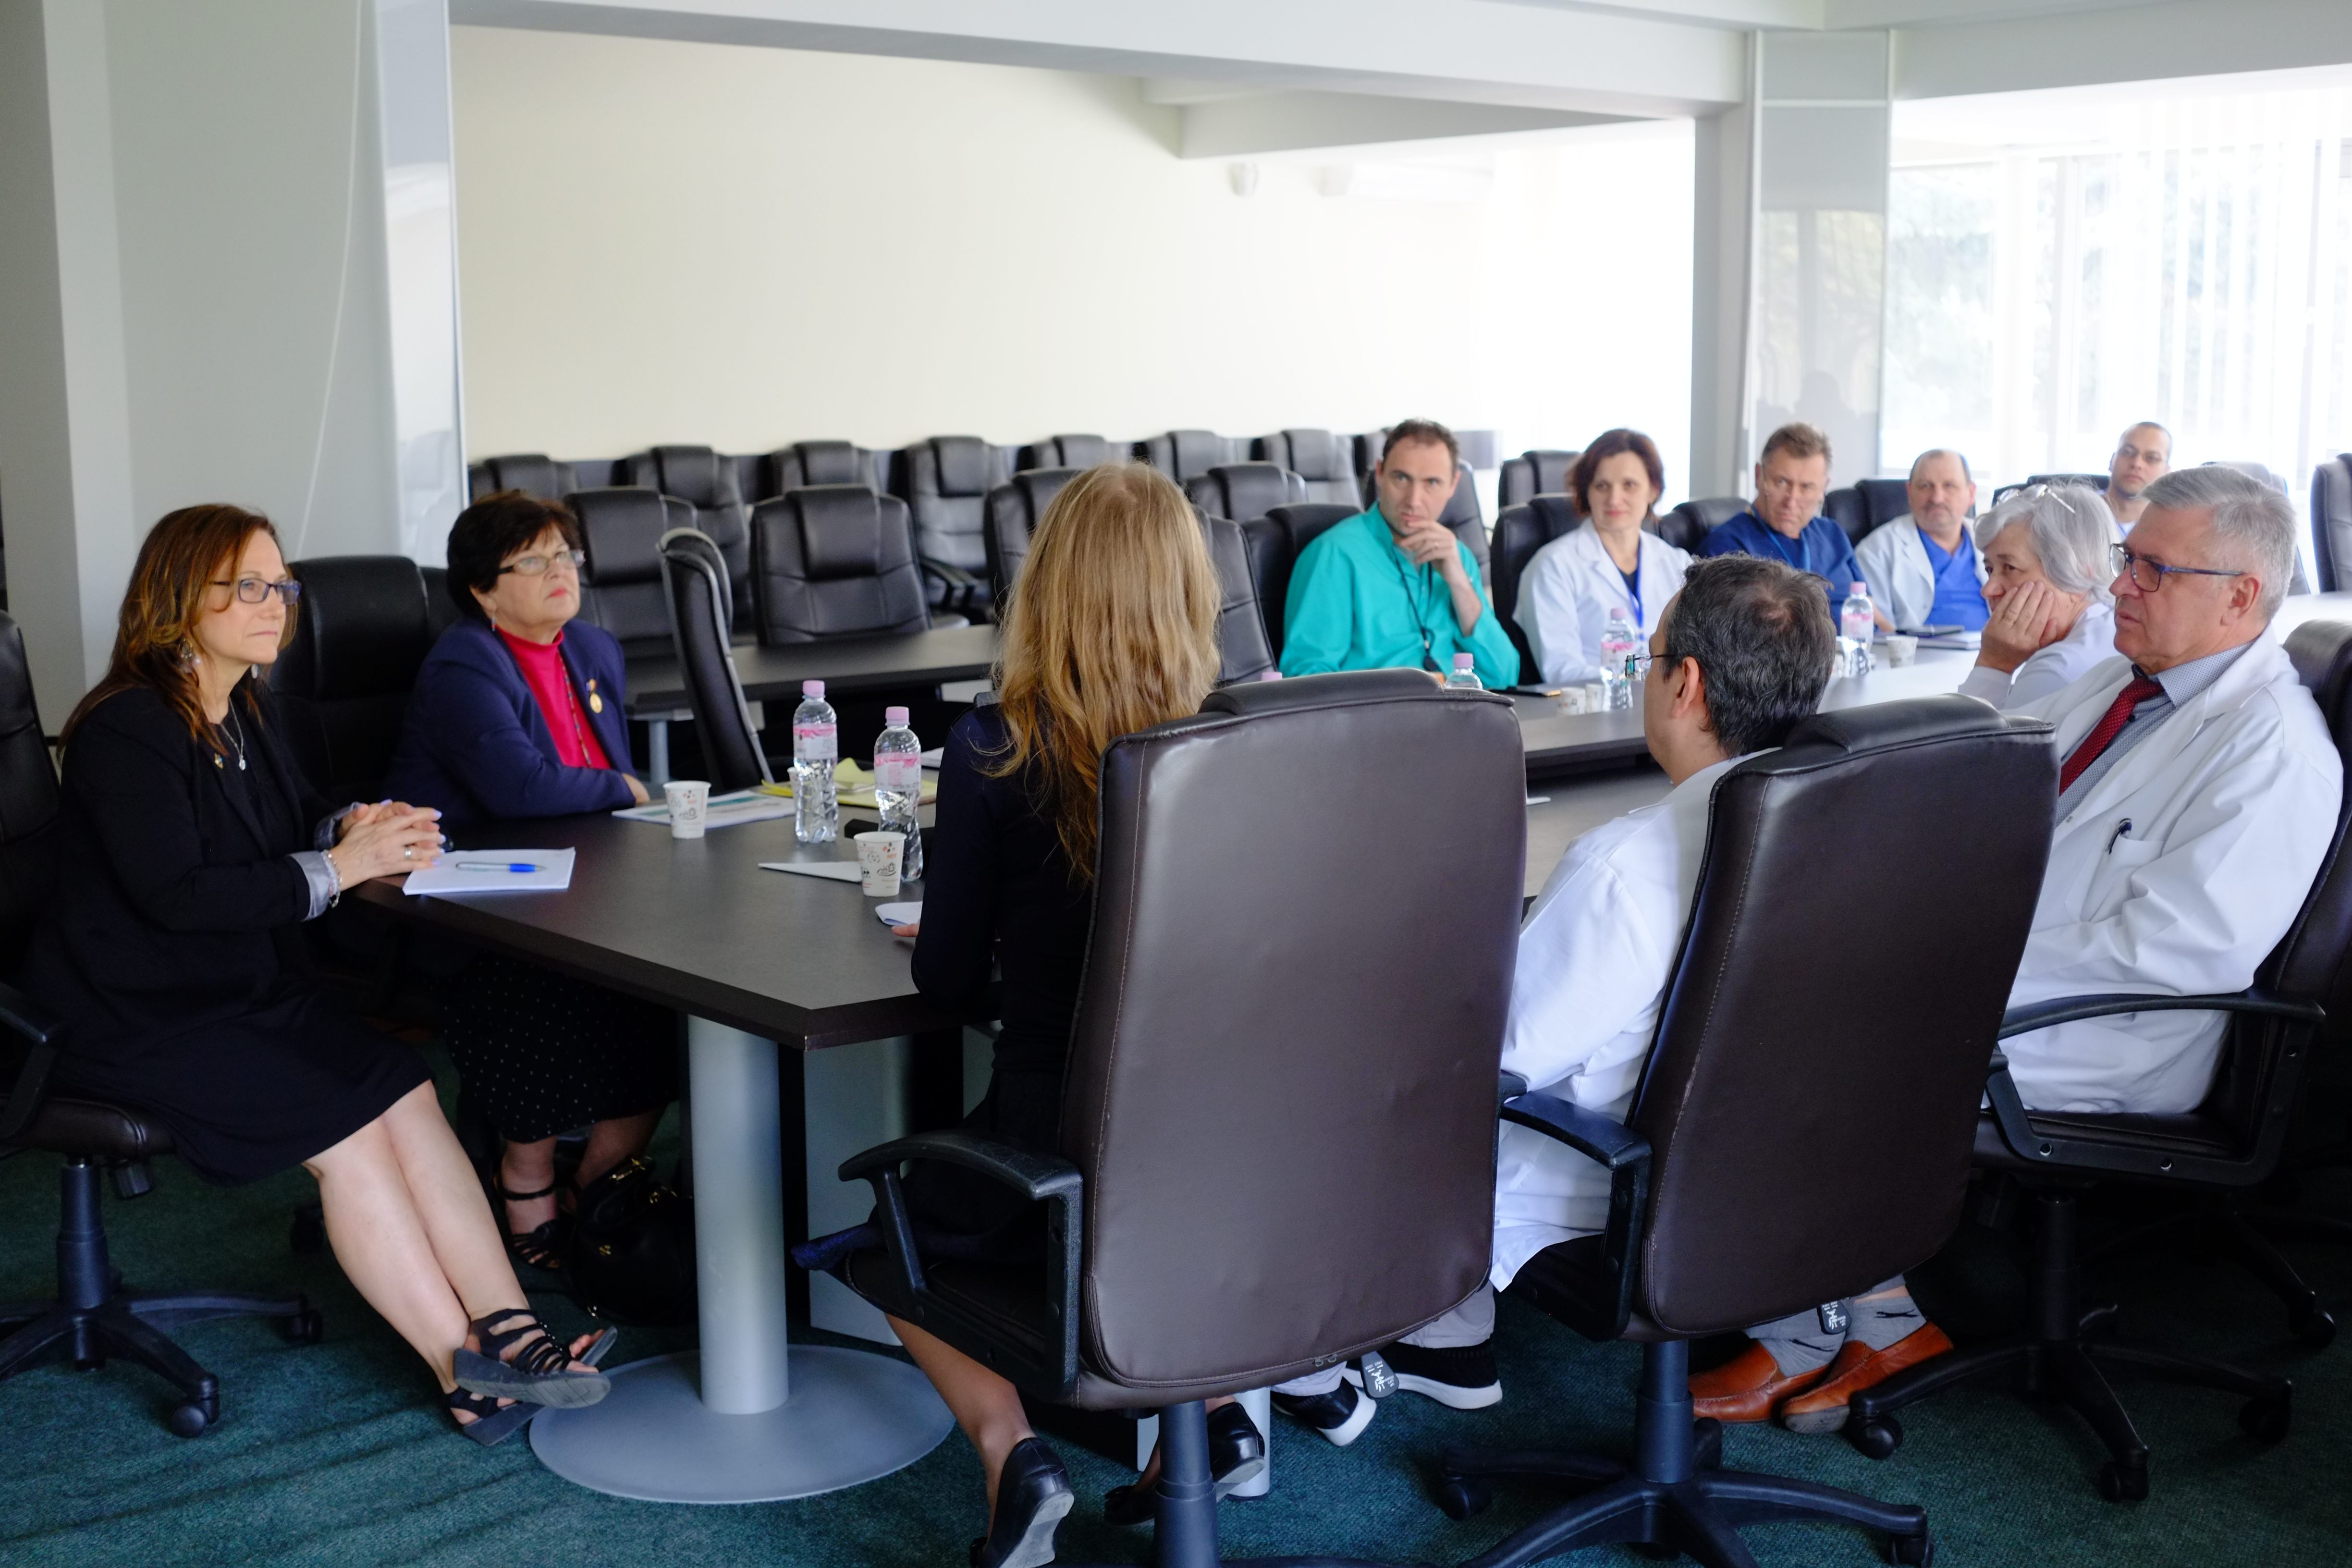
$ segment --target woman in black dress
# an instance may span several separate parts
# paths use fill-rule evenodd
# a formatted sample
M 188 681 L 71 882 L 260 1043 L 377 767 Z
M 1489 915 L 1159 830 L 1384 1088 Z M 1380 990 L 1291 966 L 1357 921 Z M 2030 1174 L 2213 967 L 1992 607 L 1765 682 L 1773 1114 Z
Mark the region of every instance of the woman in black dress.
M 109 668 L 66 723 L 58 891 L 27 955 L 24 988 L 69 1022 L 55 1079 L 61 1088 L 133 1106 L 168 1127 L 181 1159 L 206 1181 L 232 1185 L 303 1164 L 319 1183 L 329 1237 L 349 1278 L 432 1368 L 456 1420 L 480 1441 L 514 1430 L 525 1413 L 512 1402 L 577 1405 L 601 1399 L 606 1381 L 551 1342 L 530 1313 L 467 1160 L 441 1112 L 425 1066 L 412 1049 L 341 1015 L 310 978 L 296 925 L 325 911 L 354 883 L 432 863 L 440 841 L 436 812 L 391 802 L 331 810 L 289 759 L 263 674 L 291 638 L 297 595 L 268 520 L 233 506 L 195 506 L 163 517 L 141 546 Z
M 1047 508 L 1004 616 L 994 704 L 978 707 L 952 728 L 944 751 L 936 829 L 911 973 L 924 997 L 951 1010 L 970 1006 L 999 967 L 1002 1020 L 989 1089 L 965 1127 L 1030 1150 L 1058 1152 L 1063 1077 L 1092 917 L 1099 755 L 1112 738 L 1196 712 L 1219 672 L 1215 627 L 1221 592 L 1192 510 L 1168 479 L 1139 464 L 1110 464 L 1076 477 Z M 1072 1499 L 1058 1457 L 1033 1434 L 1013 1384 L 912 1324 L 892 1319 L 892 1327 L 945 1399 L 984 1462 L 992 1512 L 989 1534 L 973 1552 L 980 1568 L 1029 1568 L 1052 1561 L 1054 1531 Z M 949 1256 L 1043 1262 L 1042 1214 L 999 1185 L 951 1166 L 917 1163 L 906 1187 L 923 1247 Z

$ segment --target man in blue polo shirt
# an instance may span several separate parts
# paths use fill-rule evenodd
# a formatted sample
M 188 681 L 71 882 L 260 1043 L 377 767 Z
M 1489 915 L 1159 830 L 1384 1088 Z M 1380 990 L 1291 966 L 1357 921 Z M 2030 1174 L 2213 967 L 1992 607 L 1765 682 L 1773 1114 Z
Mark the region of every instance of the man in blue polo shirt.
M 1968 631 L 1982 631 L 1990 612 L 1981 591 L 1986 567 L 1969 535 L 1967 520 L 1975 501 L 1975 487 L 1965 458 L 1956 451 L 1932 448 L 1915 460 L 1907 483 L 1909 511 L 1865 535 L 1854 552 L 1875 605 L 1901 629 L 1916 630 L 1929 626 L 1957 626 Z
M 1830 582 L 1832 606 L 1841 601 L 1854 582 L 1866 581 L 1843 529 L 1820 512 L 1830 474 L 1831 452 L 1827 437 L 1815 426 L 1801 422 L 1782 426 L 1769 437 L 1755 470 L 1756 497 L 1752 508 L 1709 531 L 1697 552 L 1706 558 L 1738 552 L 1779 561 Z M 1894 629 L 1883 613 L 1878 618 L 1883 629 Z

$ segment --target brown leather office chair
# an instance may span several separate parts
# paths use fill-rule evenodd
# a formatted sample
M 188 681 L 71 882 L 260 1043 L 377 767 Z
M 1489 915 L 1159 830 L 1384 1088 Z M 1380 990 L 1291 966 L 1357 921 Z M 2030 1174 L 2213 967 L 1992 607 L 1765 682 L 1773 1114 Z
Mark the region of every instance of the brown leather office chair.
M 1930 1257 L 1959 1223 L 1984 1068 L 2023 947 L 2047 856 L 2056 774 L 2046 727 L 1953 695 L 1852 709 L 1807 720 L 1782 748 L 1751 756 L 1717 780 L 1692 911 L 1641 1084 L 1624 1125 L 1539 1092 L 1507 1100 L 1503 1115 L 1581 1151 L 1613 1173 L 1608 1229 L 1542 1250 L 1518 1271 L 1510 1290 L 1592 1339 L 1633 1339 L 1643 1346 L 1632 1464 L 1595 1456 L 1460 1448 L 1444 1452 L 1439 1502 L 1456 1519 L 1484 1509 L 1492 1476 L 1530 1476 L 1603 1483 L 1477 1558 L 1478 1568 L 1510 1568 L 1584 1546 L 1619 1542 L 1682 1551 L 1719 1568 L 1752 1563 L 1734 1526 L 1797 1518 L 1846 1520 L 1885 1533 L 1891 1561 L 1925 1564 L 1933 1554 L 1925 1512 L 1790 1479 L 1720 1471 L 1718 1424 L 1692 1421 L 1687 1342 L 1857 1294 Z M 1970 801 L 1970 830 L 1955 835 L 1939 803 Z M 1916 910 L 1937 908 L 1936 942 L 1921 943 Z
M 2082 1304 L 2077 1232 L 2080 1192 L 2098 1183 L 2118 1182 L 2206 1200 L 2234 1252 L 2299 1309 L 2316 1310 L 2316 1296 L 2252 1224 L 2234 1213 L 2234 1200 L 2269 1179 L 2278 1167 L 2311 1052 L 2352 941 L 2352 859 L 2342 852 L 2352 797 L 2349 791 L 2326 858 L 2294 921 L 2245 993 L 2226 996 L 2101 995 L 2060 999 L 2014 1010 L 2002 1025 L 2002 1038 L 2075 1019 L 2160 1010 L 2225 1011 L 2231 1016 L 2210 1089 L 2198 1110 L 2175 1116 L 2027 1111 L 2003 1063 L 1991 1075 L 1975 1142 L 1979 1167 L 2025 1190 L 2037 1212 L 2029 1322 L 2020 1332 L 1935 1359 L 1854 1397 L 1846 1430 L 1859 1450 L 1875 1458 L 1891 1454 L 1902 1441 L 1895 1411 L 1967 1378 L 2012 1373 L 2025 1394 L 2061 1400 L 2091 1425 L 2111 1453 L 2096 1481 L 2111 1501 L 2147 1496 L 2148 1450 L 2105 1374 L 2109 1366 L 2238 1395 L 2241 1428 L 2262 1442 L 2284 1438 L 2291 1423 L 2290 1383 L 2214 1361 L 2113 1342 L 2116 1307 Z M 2352 624 L 2310 621 L 2290 632 L 2284 646 L 2305 686 L 2314 692 L 2352 778 Z
M 89 1371 L 119 1355 L 145 1365 L 174 1384 L 182 1400 L 168 1415 L 170 1430 L 184 1437 L 197 1436 L 222 1418 L 217 1379 L 168 1337 L 172 1327 L 215 1318 L 257 1315 L 276 1318 L 294 1342 L 317 1342 L 321 1321 L 301 1295 L 274 1298 L 211 1291 L 153 1295 L 124 1291 L 111 1268 L 103 1227 L 100 1172 L 111 1171 L 118 1194 L 128 1200 L 152 1190 L 148 1161 L 173 1148 L 167 1130 L 132 1109 L 47 1089 L 64 1035 L 64 1023 L 7 985 L 0 988 L 0 1150 L 31 1149 L 63 1153 L 61 1216 L 57 1246 L 58 1290 L 56 1300 L 0 1304 L 0 1379 L 58 1358 Z M 55 880 L 54 826 L 58 786 L 35 708 L 21 633 L 13 618 L 0 614 L 0 973 L 14 977 Z
M 1104 752 L 1097 909 L 1069 1058 L 1063 1158 L 1039 1157 L 956 1131 L 907 1138 L 853 1157 L 840 1174 L 874 1183 L 889 1248 L 854 1255 L 846 1274 L 863 1296 L 993 1367 L 1034 1398 L 1097 1409 L 1160 1409 L 1163 1420 L 1156 1550 L 1162 1568 L 1216 1563 L 1217 1522 L 1202 1400 L 1297 1377 L 1407 1333 L 1474 1294 L 1490 1264 L 1496 1071 L 1520 912 L 1524 855 L 1523 761 L 1510 707 L 1495 694 L 1440 690 L 1420 672 L 1383 669 L 1242 686 L 1213 692 L 1200 715 L 1118 739 Z M 950 1161 L 1049 1205 L 1049 1258 L 1041 1274 L 918 1257 L 898 1196 L 899 1166 L 917 1158 Z M 1297 788 L 1301 758 L 1312 758 L 1320 788 Z M 1444 811 L 1425 810 L 1430 788 L 1443 791 Z

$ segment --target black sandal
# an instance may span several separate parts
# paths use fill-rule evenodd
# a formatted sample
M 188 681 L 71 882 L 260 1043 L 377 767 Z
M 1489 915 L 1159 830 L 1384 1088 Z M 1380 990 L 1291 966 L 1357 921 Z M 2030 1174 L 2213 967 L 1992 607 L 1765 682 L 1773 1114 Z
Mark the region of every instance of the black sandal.
M 483 1348 L 479 1352 L 459 1348 L 454 1357 L 454 1374 L 460 1387 L 476 1394 L 558 1408 L 577 1408 L 599 1403 L 610 1390 L 610 1379 L 600 1371 L 576 1372 L 570 1369 L 572 1358 L 565 1346 L 555 1340 L 527 1306 L 493 1312 L 469 1325 Z M 518 1347 L 509 1360 L 505 1354 L 510 1347 Z M 501 1323 L 510 1326 L 495 1330 L 490 1325 Z
M 460 1410 L 476 1417 L 471 1422 L 456 1422 L 459 1431 L 476 1443 L 486 1447 L 496 1446 L 524 1428 L 545 1406 L 519 1401 L 502 1405 L 495 1398 L 474 1394 L 461 1386 L 446 1396 L 453 1420 Z M 593 1366 L 598 1365 L 617 1340 L 617 1330 L 604 1329 L 576 1359 Z
M 499 1228 L 511 1261 L 550 1273 L 561 1273 L 564 1264 L 563 1248 L 567 1240 L 565 1219 L 560 1205 L 556 1216 L 524 1233 L 511 1232 L 502 1205 L 509 1203 L 524 1203 L 555 1195 L 562 1189 L 560 1182 L 536 1192 L 516 1193 L 506 1189 L 496 1174 L 491 1174 L 488 1184 L 494 1197 L 500 1203 Z

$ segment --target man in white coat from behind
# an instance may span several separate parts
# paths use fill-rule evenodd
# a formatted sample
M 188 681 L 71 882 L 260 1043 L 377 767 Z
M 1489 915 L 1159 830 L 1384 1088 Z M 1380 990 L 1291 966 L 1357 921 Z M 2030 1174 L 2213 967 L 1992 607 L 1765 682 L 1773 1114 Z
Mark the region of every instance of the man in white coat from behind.
M 2015 710 L 2052 721 L 2061 787 L 2050 859 L 2011 1005 L 2097 994 L 2204 994 L 2242 991 L 2291 923 L 2307 894 L 2334 829 L 2343 789 L 2340 760 L 2315 704 L 2268 627 L 2294 570 L 2294 518 L 2284 497 L 2233 469 L 2200 468 L 2169 473 L 2147 488 L 2147 507 L 2126 544 L 2115 545 L 2116 652 L 2063 690 Z M 1802 1313 L 1753 1329 L 1741 1357 L 1691 1381 L 1698 1414 L 1727 1421 L 1773 1418 L 1801 1433 L 1836 1430 L 1851 1396 L 1949 1347 L 1937 1329 L 1911 1317 L 1907 1336 L 1894 1341 L 1885 1308 L 1898 1279 L 1851 1305 L 1848 1327 L 1830 1332 L 1828 1314 Z M 2069 1023 L 2007 1040 L 2002 1047 L 2026 1107 L 2100 1113 L 2189 1111 L 2202 1100 L 2212 1077 L 2226 1019 L 2216 1014 L 2158 1012 Z

